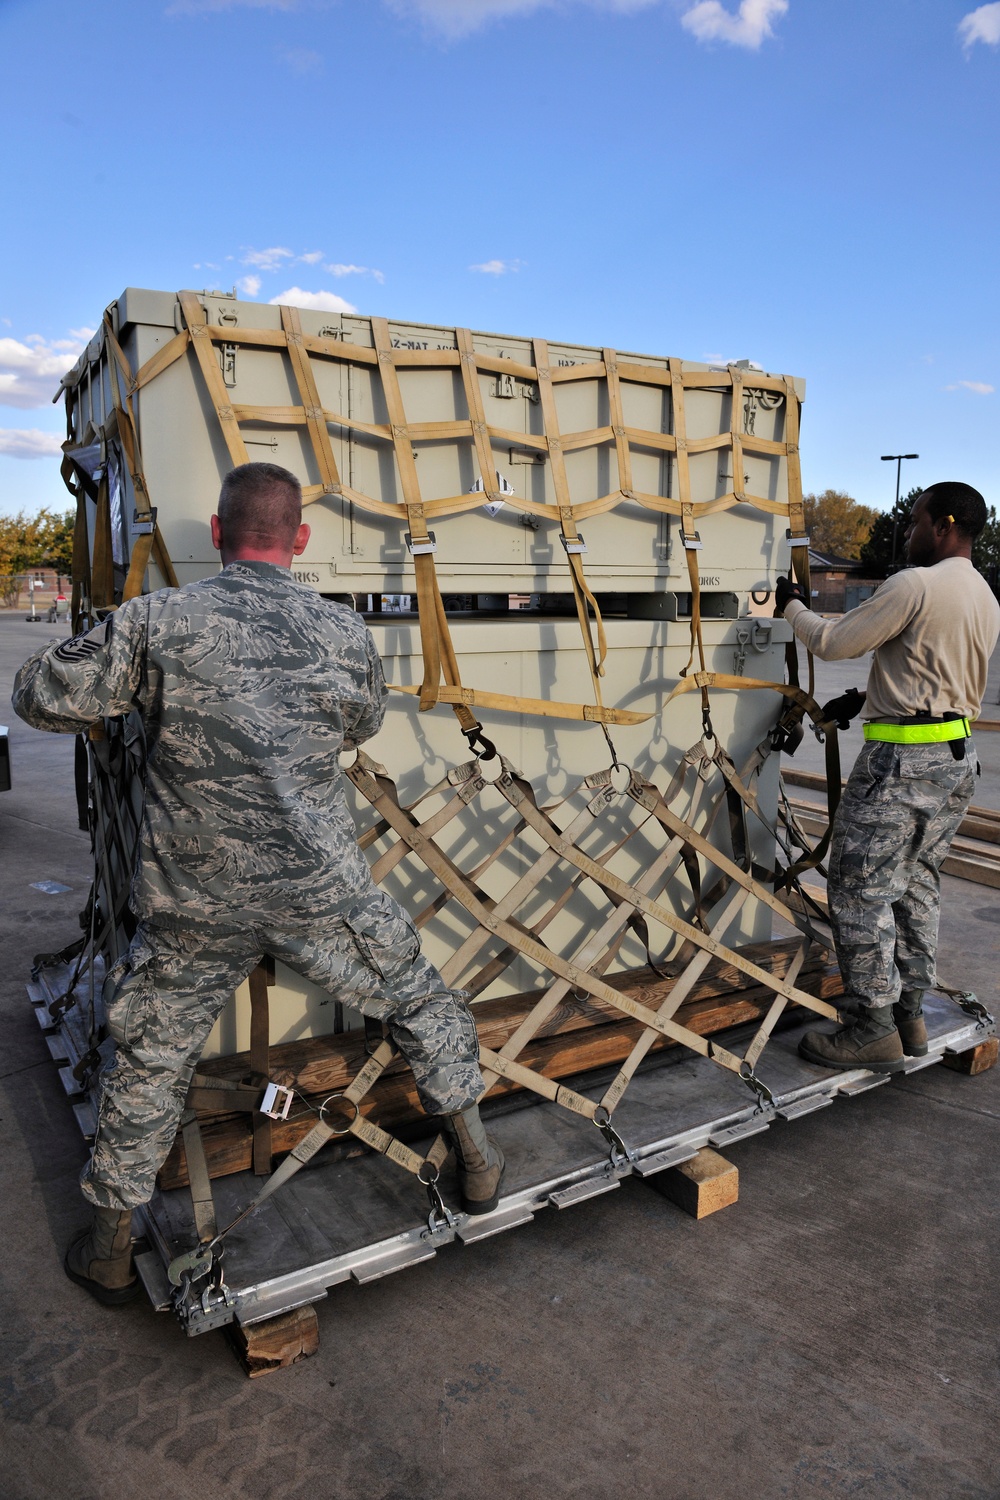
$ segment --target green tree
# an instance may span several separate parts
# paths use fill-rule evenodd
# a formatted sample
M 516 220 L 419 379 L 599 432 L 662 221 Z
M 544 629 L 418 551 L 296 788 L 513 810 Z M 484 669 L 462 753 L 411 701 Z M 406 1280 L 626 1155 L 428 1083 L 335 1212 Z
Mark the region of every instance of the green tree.
M 973 544 L 973 563 L 984 576 L 996 593 L 1000 587 L 1000 523 L 994 506 L 989 506 L 986 527 Z
M 75 524 L 75 514 L 72 510 L 61 514 L 53 514 L 44 509 L 39 514 L 38 519 L 41 523 L 40 534 L 40 555 L 38 561 L 40 565 L 51 568 L 60 576 L 67 578 L 72 577 L 73 543 Z
M 868 538 L 860 549 L 859 558 L 865 570 L 866 576 L 873 578 L 886 578 L 892 569 L 894 528 L 896 533 L 896 555 L 895 560 L 897 568 L 904 563 L 904 533 L 913 504 L 922 492 L 921 487 L 914 487 L 888 511 L 878 512 Z
M 44 511 L 34 516 L 28 516 L 22 511 L 12 516 L 0 516 L 0 596 L 8 607 L 17 608 L 24 583 L 24 574 L 32 568 L 39 566 L 41 550 L 40 539 L 48 512 Z
M 813 548 L 822 553 L 831 553 L 856 560 L 878 517 L 877 511 L 856 501 L 846 493 L 828 488 L 820 494 L 809 493 L 803 497 L 806 528 Z

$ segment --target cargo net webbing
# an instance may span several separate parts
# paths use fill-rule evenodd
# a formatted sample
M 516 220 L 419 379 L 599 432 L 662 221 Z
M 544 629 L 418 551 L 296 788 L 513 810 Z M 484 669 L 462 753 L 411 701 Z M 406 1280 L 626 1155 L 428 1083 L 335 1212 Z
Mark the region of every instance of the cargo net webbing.
M 417 860 L 431 880 L 415 924 L 457 916 L 465 934 L 440 972 L 447 984 L 481 995 L 517 960 L 526 961 L 539 977 L 538 998 L 498 1050 L 480 1046 L 484 1093 L 503 1079 L 595 1125 L 609 1142 L 612 1163 L 627 1167 L 631 1154 L 612 1117 L 650 1048 L 667 1038 L 738 1076 L 755 1095 L 757 1112 L 771 1105 L 771 1094 L 754 1070 L 769 1038 L 789 1003 L 835 1019 L 835 1008 L 795 984 L 813 943 L 829 946 L 804 914 L 785 906 L 761 881 L 774 875 L 753 865 L 747 817 L 757 817 L 781 843 L 781 835 L 763 819 L 751 782 L 770 752 L 765 742 L 739 774 L 720 746 L 702 741 L 688 752 L 666 793 L 622 766 L 587 776 L 556 804 L 540 808 L 531 786 L 504 756 L 480 757 L 452 769 L 443 780 L 406 806 L 384 768 L 360 751 L 346 774 L 377 817 L 360 835 L 376 879 L 385 879 L 405 860 Z M 455 1222 L 437 1187 L 450 1148 L 446 1136 L 438 1136 L 424 1157 L 384 1129 L 361 1107 L 399 1052 L 384 1039 L 346 1088 L 325 1100 L 313 1125 L 234 1221 L 218 1233 L 208 1175 L 195 1129 L 184 1135 L 201 1246 L 177 1259 L 170 1271 L 175 1284 L 207 1273 L 214 1247 L 333 1138 L 352 1135 L 416 1177 L 428 1189 L 432 1233 Z M 641 1024 L 639 1035 L 598 1100 L 530 1064 L 523 1054 L 570 995 L 605 1014 Z M 676 1014 L 714 957 L 774 996 L 741 1054 L 679 1022 Z M 762 902 L 803 933 L 794 952 L 783 952 L 771 971 L 719 940 L 751 898 Z M 655 1010 L 605 979 L 630 932 L 640 939 L 652 970 L 672 984 Z M 590 910 L 568 955 L 546 944 L 546 931 L 571 901 L 584 897 Z M 688 917 L 676 915 L 677 895 L 664 896 L 682 869 L 690 888 Z M 728 812 L 732 857 L 708 840 L 720 812 Z M 640 860 L 642 874 L 630 881 L 614 870 L 622 857 Z M 196 1075 L 195 1091 L 218 1081 Z M 658 959 L 649 950 L 661 944 L 667 949 Z M 684 817 L 670 806 L 683 800 Z M 450 831 L 459 836 L 446 851 Z
M 304 428 L 319 482 L 303 487 L 306 504 L 333 496 L 398 524 L 412 556 L 423 660 L 420 688 L 398 683 L 395 690 L 419 694 L 421 710 L 450 703 L 465 734 L 477 730 L 476 707 L 590 721 L 605 725 L 642 723 L 652 715 L 604 705 L 602 689 L 607 645 L 600 608 L 585 576 L 581 521 L 628 504 L 678 518 L 688 565 L 692 598 L 690 668 L 697 652 L 699 670 L 676 690 L 699 689 L 707 713 L 709 687 L 782 687 L 708 673 L 701 636 L 698 520 L 740 505 L 788 518 L 795 573 L 808 588 L 808 552 L 804 526 L 798 440 L 800 404 L 793 380 L 735 366 L 709 370 L 687 370 L 679 358 L 656 364 L 637 363 L 605 348 L 599 361 L 554 366 L 546 341 L 534 339 L 532 365 L 477 350 L 470 330 L 455 329 L 453 349 L 396 348 L 386 319 L 369 319 L 371 346 L 304 333 L 297 308 L 280 307 L 281 330 L 244 328 L 227 321 L 215 327 L 195 292 L 177 294 L 186 327 L 134 372 L 116 338 L 110 312 L 101 331 L 108 351 L 114 436 L 123 449 L 141 525 L 124 588 L 125 599 L 138 593 L 150 558 L 169 584 L 176 580 L 143 467 L 135 402 L 140 391 L 191 350 L 233 465 L 250 462 L 243 428 L 260 426 Z M 461 680 L 435 569 L 432 523 L 500 502 L 558 526 L 592 680 L 593 703 L 575 704 L 498 694 Z M 240 404 L 226 384 L 219 358 L 226 345 L 273 350 L 284 357 L 298 403 L 285 406 Z M 330 430 L 392 449 L 401 502 L 391 503 L 346 484 L 339 471 Z M 376 379 L 388 422 L 372 422 L 322 406 L 316 379 L 316 360 L 363 367 Z M 414 444 L 468 440 L 481 476 L 471 493 L 430 497 L 421 493 Z M 468 415 L 453 421 L 408 420 L 399 371 L 458 371 Z M 510 430 L 487 422 L 480 379 L 482 374 L 528 382 L 537 392 L 541 432 Z M 549 468 L 553 504 L 526 498 L 502 487 L 493 450 L 513 447 L 536 454 Z M 579 381 L 598 382 L 609 422 L 581 432 L 561 432 L 556 387 Z M 566 454 L 600 448 L 615 452 L 617 486 L 606 494 L 573 498 L 567 473 Z M 110 607 L 109 496 L 95 493 L 98 509 L 93 566 L 82 555 L 80 589 L 100 607 Z M 686 393 L 701 388 L 730 393 L 730 430 L 699 437 L 687 437 Z M 624 411 L 622 382 L 669 392 L 669 432 L 628 425 Z M 691 456 L 716 450 L 730 466 L 732 490 L 709 499 L 693 499 L 690 466 Z M 781 460 L 786 468 L 787 502 L 747 490 L 744 463 L 746 453 Z M 673 468 L 672 496 L 636 488 L 632 479 L 635 451 L 665 455 Z M 784 404 L 781 441 L 755 434 L 754 412 Z M 68 457 L 64 469 L 69 483 L 74 471 Z

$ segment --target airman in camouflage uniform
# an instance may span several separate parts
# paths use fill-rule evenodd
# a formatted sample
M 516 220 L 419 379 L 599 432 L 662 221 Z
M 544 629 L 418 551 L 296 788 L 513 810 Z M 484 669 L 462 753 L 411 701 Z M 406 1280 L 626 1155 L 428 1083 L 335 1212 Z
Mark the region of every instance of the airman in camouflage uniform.
M 800 587 L 780 578 L 775 602 L 799 638 L 822 660 L 843 660 L 874 652 L 865 695 L 847 695 L 825 707 L 832 718 L 851 717 L 865 701 L 865 745 L 857 759 L 834 820 L 828 867 L 829 905 L 838 959 L 844 981 L 848 1024 L 833 1036 L 811 1030 L 801 1039 L 799 1051 L 810 1060 L 828 1067 L 893 1072 L 930 1049 L 921 1007 L 925 990 L 935 987 L 941 865 L 973 795 L 978 762 L 969 729 L 980 708 L 1000 624 L 1000 605 L 972 561 L 973 542 L 986 526 L 985 499 L 967 484 L 947 482 L 927 488 L 914 502 L 906 532 L 907 568 L 891 576 L 871 598 L 839 619 L 825 620 L 807 609 Z
M 18 715 L 37 728 L 72 733 L 102 718 L 141 713 L 147 743 L 146 796 L 130 902 L 139 922 L 129 951 L 108 973 L 104 1000 L 117 1057 L 103 1078 L 97 1137 L 81 1186 L 118 1248 L 92 1241 L 68 1272 L 95 1294 L 123 1292 L 121 1264 L 121 1217 L 150 1198 L 157 1172 L 171 1146 L 194 1067 L 223 1005 L 264 954 L 273 955 L 353 1008 L 383 1021 L 412 1068 L 421 1102 L 429 1113 L 462 1117 L 486 1165 L 489 1154 L 474 1106 L 483 1090 L 476 1029 L 463 993 L 448 988 L 420 951 L 420 939 L 408 914 L 373 882 L 346 803 L 339 754 L 378 732 L 387 696 L 376 646 L 359 615 L 295 582 L 287 563 L 306 545 L 297 481 L 272 465 L 245 465 L 227 478 L 213 530 L 225 567 L 216 577 L 128 601 L 91 632 L 33 655 L 17 675 L 13 702 Z M 286 547 L 262 545 L 260 527 L 283 504 L 291 518 Z M 92 1270 L 118 1258 L 118 1271 Z

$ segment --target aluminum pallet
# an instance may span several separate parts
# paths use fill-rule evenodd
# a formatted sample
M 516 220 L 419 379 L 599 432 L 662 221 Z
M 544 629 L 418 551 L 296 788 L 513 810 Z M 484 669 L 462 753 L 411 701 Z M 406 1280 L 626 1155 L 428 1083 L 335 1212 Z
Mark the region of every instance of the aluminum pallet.
M 870 1090 L 975 1047 L 996 1031 L 991 1016 L 965 1014 L 951 1000 L 931 995 L 924 1002 L 931 1049 L 926 1057 L 908 1060 L 900 1074 L 878 1074 L 862 1069 L 836 1073 L 808 1063 L 797 1054 L 798 1039 L 815 1021 L 811 1019 L 777 1032 L 765 1050 L 759 1075 L 774 1095 L 772 1104 L 756 1103 L 738 1078 L 704 1058 L 672 1050 L 651 1058 L 639 1071 L 613 1118 L 626 1154 L 615 1148 L 588 1122 L 546 1102 L 531 1103 L 522 1095 L 484 1113 L 507 1159 L 506 1191 L 494 1213 L 473 1218 L 458 1211 L 443 1219 L 430 1212 L 420 1184 L 377 1153 L 336 1161 L 320 1155 L 228 1236 L 214 1275 L 178 1290 L 170 1285 L 165 1271 L 174 1258 L 197 1243 L 190 1197 L 186 1189 L 158 1192 L 141 1216 L 149 1247 L 137 1256 L 137 1266 L 154 1308 L 173 1312 L 191 1336 L 234 1321 L 247 1326 L 323 1299 L 331 1288 L 347 1280 L 364 1284 L 433 1258 L 444 1246 L 469 1245 L 530 1222 L 543 1209 L 563 1210 L 618 1188 L 624 1176 L 648 1179 L 687 1160 L 706 1145 L 721 1148 Z M 81 1092 L 72 1070 L 85 1048 L 82 1020 L 74 1007 L 57 1019 L 49 1010 L 58 987 L 50 976 L 29 985 L 29 995 L 85 1137 L 92 1137 L 96 1118 L 92 1100 Z M 262 1180 L 245 1171 L 213 1183 L 219 1226 L 229 1224 L 257 1193 Z M 572 1080 L 574 1086 L 591 1093 L 614 1075 L 613 1069 Z M 458 1202 L 453 1178 L 444 1173 L 440 1185 L 445 1204 Z

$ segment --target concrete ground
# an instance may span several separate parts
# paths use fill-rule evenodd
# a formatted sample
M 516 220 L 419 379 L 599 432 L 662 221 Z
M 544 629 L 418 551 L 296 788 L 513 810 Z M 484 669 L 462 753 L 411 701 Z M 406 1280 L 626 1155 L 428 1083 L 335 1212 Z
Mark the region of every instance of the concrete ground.
M 0 795 L 0 881 L 4 895 L 0 1155 L 3 1170 L 0 1491 L 6 1500 L 187 1500 L 252 1496 L 257 1500 L 598 1500 L 625 1495 L 661 1500 L 802 1500 L 832 1496 L 982 1500 L 1000 1497 L 997 1277 L 1000 1270 L 1000 1069 L 971 1079 L 937 1067 L 728 1148 L 741 1173 L 740 1203 L 699 1224 L 640 1182 L 563 1213 L 542 1213 L 531 1225 L 365 1287 L 338 1287 L 319 1308 L 320 1354 L 293 1369 L 250 1383 L 219 1332 L 191 1340 L 145 1304 L 105 1311 L 63 1276 L 60 1250 L 85 1213 L 75 1184 L 84 1147 L 23 990 L 33 954 L 69 941 L 90 880 L 87 838 L 76 830 L 70 739 L 37 734 L 0 710 L 11 729 L 15 789 Z M 996 897 L 988 887 L 946 880 L 941 973 L 997 1003 Z M 0 703 L 19 661 L 51 635 L 51 628 L 0 614 Z M 977 799 L 1000 806 L 1000 736 L 982 736 L 988 768 Z M 821 669 L 821 695 L 864 679 L 860 669 Z M 71 889 L 47 895 L 33 883 L 53 880 Z

